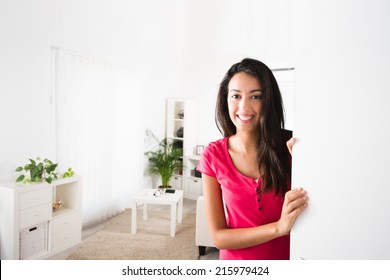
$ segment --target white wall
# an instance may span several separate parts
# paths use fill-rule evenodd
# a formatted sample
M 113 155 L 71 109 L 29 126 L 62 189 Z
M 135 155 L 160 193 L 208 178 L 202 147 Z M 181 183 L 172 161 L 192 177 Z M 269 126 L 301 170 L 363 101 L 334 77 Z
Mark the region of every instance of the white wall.
M 16 179 L 15 167 L 27 162 L 27 158 L 41 156 L 55 160 L 55 145 L 54 108 L 50 102 L 51 88 L 51 47 L 56 46 L 75 51 L 120 65 L 127 66 L 141 73 L 144 82 L 142 90 L 136 94 L 148 96 L 144 99 L 150 103 L 150 110 L 140 117 L 147 127 L 152 125 L 155 132 L 162 135 L 164 131 L 165 96 L 176 95 L 177 89 L 177 60 L 175 56 L 178 37 L 178 18 L 180 14 L 174 11 L 180 7 L 175 0 L 167 2 L 157 1 L 141 1 L 102 0 L 98 1 L 86 0 L 75 1 L 61 0 L 43 0 L 37 1 L 19 0 L 15 1 L 5 0 L 0 3 L 0 31 L 1 36 L 0 71 L 2 80 L 0 84 L 1 102 L 0 118 L 1 124 L 0 161 L 0 182 Z
M 51 86 L 51 67 L 50 46 L 56 43 L 59 11 L 57 6 L 58 1 L 45 0 L 29 1 L 8 1 L 0 1 L 0 122 L 0 181 L 10 180 L 16 178 L 15 167 L 24 164 L 29 157 L 34 158 L 38 156 L 51 158 L 55 158 L 54 107 L 50 102 Z
M 221 136 L 214 125 L 214 106 L 217 88 L 224 74 L 231 65 L 247 56 L 258 58 L 271 65 L 289 63 L 293 60 L 292 1 L 282 0 L 275 1 L 233 0 L 202 1 L 196 0 L 148 0 L 144 1 L 128 0 L 2 0 L 0 5 L 0 62 L 0 92 L 1 96 L 0 109 L 1 134 L 0 147 L 0 182 L 16 178 L 15 167 L 26 162 L 27 158 L 39 156 L 55 159 L 55 144 L 54 107 L 50 104 L 51 84 L 51 66 L 50 47 L 55 46 L 72 50 L 132 68 L 141 73 L 144 83 L 140 93 L 148 103 L 149 109 L 142 118 L 145 126 L 161 137 L 164 133 L 165 99 L 169 97 L 196 97 L 202 109 L 199 113 L 199 144 L 205 144 Z
M 179 57 L 181 25 L 180 20 L 180 0 L 159 1 L 153 0 L 142 1 L 108 0 L 62 0 L 61 10 L 62 14 L 61 31 L 62 36 L 61 47 L 68 48 L 99 57 L 117 64 L 129 67 L 140 73 L 144 81 L 140 94 L 144 96 L 150 109 L 146 112 L 143 120 L 146 127 L 152 129 L 157 135 L 164 135 L 165 97 L 177 95 L 177 81 Z
M 388 81 L 390 62 L 390 18 L 390 1 L 299 1 L 296 7 L 296 44 L 297 48 L 294 121 L 294 131 L 298 141 L 294 148 L 293 163 L 293 186 L 306 186 L 310 197 L 310 204 L 307 212 L 301 217 L 292 233 L 291 259 L 302 257 L 306 259 L 390 259 L 390 244 L 388 240 L 390 234 L 389 201 L 390 194 L 389 171 L 390 146 L 388 141 L 390 134 L 390 111 L 388 107 L 390 103 L 390 85 Z
M 293 64 L 293 5 L 291 1 L 249 1 L 220 0 L 216 1 L 184 1 L 188 4 L 183 7 L 183 14 L 182 55 L 179 74 L 179 94 L 183 94 L 197 98 L 202 109 L 199 113 L 199 144 L 207 144 L 211 141 L 221 137 L 215 125 L 214 118 L 215 101 L 218 86 L 230 66 L 246 57 L 252 57 L 263 61 L 271 67 L 275 67 Z

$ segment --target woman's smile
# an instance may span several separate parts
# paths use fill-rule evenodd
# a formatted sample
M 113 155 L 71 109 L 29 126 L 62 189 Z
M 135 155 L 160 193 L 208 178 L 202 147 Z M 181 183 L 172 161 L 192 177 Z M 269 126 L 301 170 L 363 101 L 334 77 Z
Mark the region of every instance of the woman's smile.
M 241 120 L 244 121 L 248 121 L 252 120 L 255 116 L 254 115 L 240 114 L 235 115 Z

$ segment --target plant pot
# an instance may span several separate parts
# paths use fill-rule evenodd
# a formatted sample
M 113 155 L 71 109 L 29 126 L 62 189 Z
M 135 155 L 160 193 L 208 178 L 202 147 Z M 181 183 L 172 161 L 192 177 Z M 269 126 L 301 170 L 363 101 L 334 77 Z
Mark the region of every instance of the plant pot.
M 35 170 L 30 170 L 30 174 L 31 182 L 39 182 L 43 181 L 43 171 L 39 171 L 38 173 L 35 173 Z

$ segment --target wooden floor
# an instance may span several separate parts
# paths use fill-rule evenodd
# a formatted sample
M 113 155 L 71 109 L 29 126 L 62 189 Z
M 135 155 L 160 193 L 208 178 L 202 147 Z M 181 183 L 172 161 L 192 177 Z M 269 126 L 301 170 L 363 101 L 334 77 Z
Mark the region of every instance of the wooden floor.
M 106 224 L 110 222 L 110 219 L 107 220 L 92 227 L 86 228 L 88 229 L 83 229 L 82 234 L 82 242 L 88 241 L 95 233 L 104 228 Z M 72 254 L 80 245 L 80 244 L 63 251 L 46 259 L 57 260 L 66 260 L 68 256 Z M 208 247 L 204 256 L 200 256 L 198 260 L 218 260 L 219 256 L 219 253 L 217 249 Z M 196 213 L 196 200 L 183 199 L 183 213 Z M 158 210 L 159 208 L 165 206 L 157 205 L 148 205 L 148 207 Z

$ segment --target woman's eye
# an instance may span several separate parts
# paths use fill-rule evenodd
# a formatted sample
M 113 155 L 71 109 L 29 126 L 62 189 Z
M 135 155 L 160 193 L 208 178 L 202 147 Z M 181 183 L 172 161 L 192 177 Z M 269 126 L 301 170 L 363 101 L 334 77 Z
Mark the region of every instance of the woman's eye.
M 255 100 L 259 100 L 263 98 L 262 97 L 261 95 L 255 95 L 251 97 L 251 98 Z
M 231 98 L 234 99 L 239 99 L 239 95 L 232 95 Z

